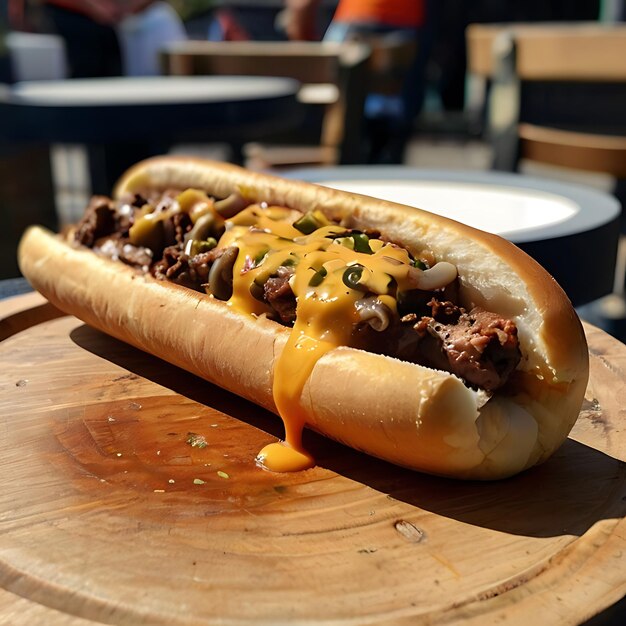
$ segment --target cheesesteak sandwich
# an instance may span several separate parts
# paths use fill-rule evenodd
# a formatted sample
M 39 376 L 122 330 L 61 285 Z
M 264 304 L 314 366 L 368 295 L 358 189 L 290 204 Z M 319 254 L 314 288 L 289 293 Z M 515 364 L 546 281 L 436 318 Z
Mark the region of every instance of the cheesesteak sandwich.
M 22 273 L 51 303 L 97 328 L 280 414 L 285 426 L 285 441 L 274 443 L 259 452 L 257 463 L 272 471 L 299 471 L 315 464 L 301 442 L 305 426 L 369 454 L 412 469 L 461 478 L 493 479 L 509 476 L 546 460 L 565 440 L 578 415 L 588 378 L 588 352 L 581 324 L 564 292 L 536 262 L 505 240 L 424 211 L 313 185 L 250 172 L 235 166 L 187 158 L 161 157 L 141 162 L 125 173 L 111 198 L 93 197 L 81 222 L 62 237 L 33 226 L 24 234 L 18 254 Z

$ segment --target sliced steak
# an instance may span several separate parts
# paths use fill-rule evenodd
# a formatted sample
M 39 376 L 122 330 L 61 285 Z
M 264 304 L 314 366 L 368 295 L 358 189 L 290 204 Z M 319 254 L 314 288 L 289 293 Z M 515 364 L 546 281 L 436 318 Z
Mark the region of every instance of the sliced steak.
M 293 325 L 296 318 L 296 298 L 291 288 L 289 281 L 294 273 L 293 268 L 282 266 L 278 270 L 276 276 L 270 277 L 265 283 L 263 287 L 265 300 L 276 313 L 277 320 L 287 325 Z
M 420 336 L 419 349 L 425 364 L 440 369 L 450 371 L 474 386 L 492 391 L 502 386 L 519 363 L 521 355 L 515 322 L 477 307 L 468 312 L 448 302 L 432 301 L 433 317 L 424 317 L 412 327 Z

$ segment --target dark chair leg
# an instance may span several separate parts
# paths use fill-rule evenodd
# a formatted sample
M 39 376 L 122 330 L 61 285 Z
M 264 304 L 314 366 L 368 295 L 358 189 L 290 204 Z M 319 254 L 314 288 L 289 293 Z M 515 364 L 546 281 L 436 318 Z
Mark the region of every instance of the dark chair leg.
M 17 244 L 24 229 L 31 224 L 40 224 L 53 230 L 57 230 L 58 222 L 50 158 L 49 146 L 45 144 L 26 144 L 18 146 L 0 144 L 0 279 L 20 276 L 16 258 Z

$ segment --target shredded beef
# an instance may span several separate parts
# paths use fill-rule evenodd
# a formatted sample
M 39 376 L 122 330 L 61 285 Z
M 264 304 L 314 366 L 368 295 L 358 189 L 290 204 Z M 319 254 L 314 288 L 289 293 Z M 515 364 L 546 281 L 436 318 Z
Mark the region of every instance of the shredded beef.
M 210 269 L 213 263 L 224 254 L 226 249 L 222 248 L 214 248 L 207 252 L 200 253 L 190 258 L 189 262 L 190 270 L 193 274 L 195 280 L 200 286 L 207 283 Z
M 504 385 L 522 357 L 514 321 L 476 307 L 468 312 L 458 305 L 458 282 L 454 281 L 443 289 L 431 292 L 414 289 L 397 294 L 397 316 L 390 315 L 389 325 L 377 330 L 366 322 L 355 325 L 351 345 L 370 351 L 389 355 L 407 361 L 451 372 L 464 380 L 467 385 L 492 391 Z M 97 249 L 100 253 L 151 273 L 158 279 L 171 281 L 198 291 L 205 291 L 210 281 L 214 297 L 227 300 L 226 292 L 232 291 L 232 263 L 237 256 L 238 248 L 216 248 L 190 257 L 184 253 L 185 237 L 194 226 L 187 212 L 175 212 L 158 223 L 158 235 L 152 249 L 130 244 L 129 233 L 137 212 L 147 203 L 154 205 L 156 214 L 169 210 L 179 191 L 171 190 L 158 197 L 133 195 L 116 202 L 101 196 L 92 199 L 75 232 L 76 242 Z M 251 292 L 254 297 L 266 303 L 271 309 L 270 317 L 283 325 L 292 326 L 296 319 L 296 298 L 289 284 L 295 268 L 282 266 L 262 284 L 252 285 Z M 256 260 L 249 258 L 243 268 L 244 272 L 254 268 Z M 211 276 L 211 267 L 225 254 L 230 255 L 222 260 Z M 379 237 L 378 231 L 365 231 L 369 237 Z M 430 265 L 430 257 L 424 261 Z
M 204 287 L 208 281 L 209 272 L 213 262 L 223 255 L 226 250 L 215 248 L 208 252 L 201 253 L 192 257 L 186 256 L 179 245 L 172 245 L 164 249 L 161 259 L 152 266 L 152 273 L 158 280 L 168 280 L 198 291 L 204 291 Z
M 264 299 L 276 313 L 278 320 L 287 325 L 293 325 L 296 318 L 296 298 L 291 288 L 289 281 L 294 272 L 293 268 L 283 266 L 279 268 L 276 276 L 271 277 L 264 283 Z
M 142 267 L 148 265 L 152 262 L 152 255 L 148 249 L 130 244 L 128 237 L 130 229 L 134 222 L 136 212 L 145 202 L 140 196 L 134 195 L 122 201 L 117 203 L 104 196 L 94 196 L 91 200 L 83 217 L 76 227 L 74 237 L 77 242 L 88 247 L 101 249 L 102 253 L 113 258 L 118 258 L 131 265 Z M 111 243 L 106 243 L 107 238 L 111 238 Z
M 480 308 L 474 308 L 468 313 L 463 309 L 449 302 L 442 302 L 432 299 L 432 317 L 423 317 L 413 327 L 420 338 L 419 349 L 426 365 L 454 373 L 472 385 L 491 391 L 501 387 L 518 364 L 521 358 L 516 326 L 512 321 Z
M 450 301 L 440 301 L 436 298 L 432 297 L 427 306 L 431 307 L 431 312 L 432 318 L 439 322 L 449 324 L 453 324 L 457 323 L 464 310 Z
M 187 213 L 174 213 L 173 215 L 161 221 L 161 235 L 152 246 L 154 256 L 155 260 L 166 256 L 166 250 L 168 250 L 167 254 L 171 256 L 172 252 L 169 248 L 177 248 L 182 255 L 185 234 L 191 229 L 193 225 L 191 219 Z
M 142 194 L 138 193 L 125 192 L 120 198 L 120 203 L 130 205 L 136 208 L 142 208 L 148 202 Z
M 88 247 L 93 247 L 96 240 L 100 238 L 113 233 L 115 229 L 115 214 L 116 212 L 114 202 L 103 196 L 94 196 L 90 202 L 83 217 L 78 224 L 74 236 L 77 242 Z
M 119 258 L 129 265 L 148 269 L 152 262 L 152 252 L 147 248 L 139 246 L 136 246 L 126 242 L 121 247 Z
M 367 325 L 360 325 L 355 328 L 354 341 L 357 346 L 368 351 L 389 355 L 407 361 L 453 373 L 461 378 L 470 386 L 492 391 L 502 386 L 516 367 L 521 358 L 516 326 L 513 321 L 475 307 L 469 312 L 449 301 L 441 301 L 436 298 L 430 298 L 430 315 L 411 313 L 405 315 L 382 332 L 376 332 Z
M 193 224 L 188 214 L 189 213 L 182 212 L 178 213 L 175 213 L 169 218 L 163 221 L 164 231 L 164 238 L 165 246 L 173 245 L 177 244 L 182 246 L 185 234 L 191 229 Z
M 92 247 L 101 254 L 115 260 L 119 260 L 127 264 L 141 269 L 147 271 L 153 260 L 151 250 L 147 248 L 130 244 L 127 239 L 117 232 L 98 239 L 94 242 Z
M 156 262 L 152 268 L 152 273 L 158 280 L 175 280 L 177 275 L 188 268 L 186 256 L 178 246 L 169 246 L 164 249 L 160 260 Z

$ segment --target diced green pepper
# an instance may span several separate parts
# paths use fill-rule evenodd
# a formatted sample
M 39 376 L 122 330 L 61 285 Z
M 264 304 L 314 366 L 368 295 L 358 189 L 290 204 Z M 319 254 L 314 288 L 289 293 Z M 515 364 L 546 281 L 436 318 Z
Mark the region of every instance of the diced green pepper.
M 204 253 L 208 252 L 217 246 L 217 242 L 214 237 L 210 237 L 205 240 L 192 240 L 188 253 L 190 257 L 196 256 L 198 254 Z
M 315 230 L 319 229 L 322 225 L 310 210 L 295 222 L 293 224 L 294 228 L 306 235 L 312 234 Z
M 354 249 L 356 252 L 368 254 L 374 254 L 369 244 L 369 237 L 363 233 L 358 232 L 351 235 L 354 242 Z
M 354 240 L 350 237 L 342 237 L 334 239 L 334 243 L 342 245 L 342 246 L 347 248 L 350 250 L 354 250 Z

